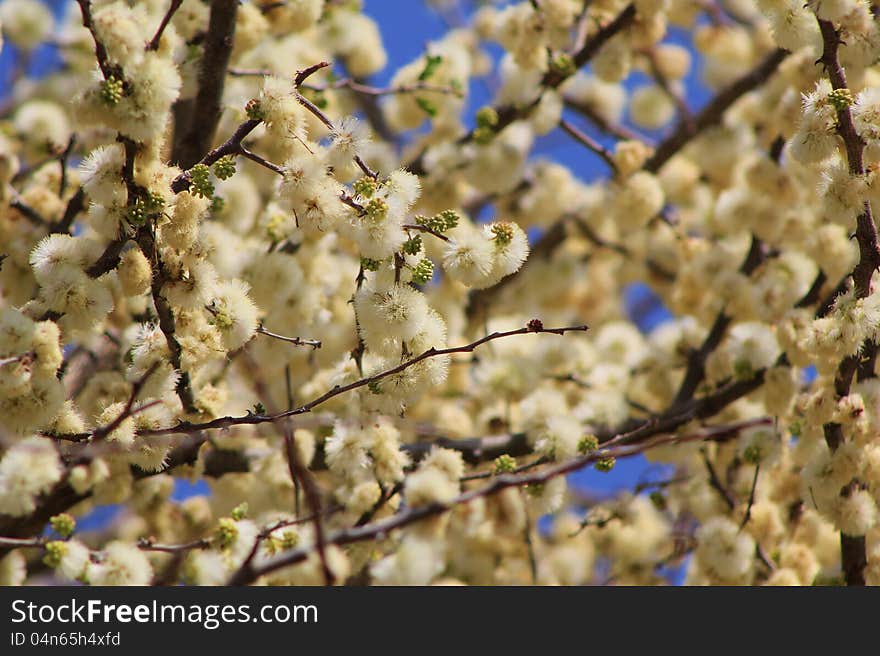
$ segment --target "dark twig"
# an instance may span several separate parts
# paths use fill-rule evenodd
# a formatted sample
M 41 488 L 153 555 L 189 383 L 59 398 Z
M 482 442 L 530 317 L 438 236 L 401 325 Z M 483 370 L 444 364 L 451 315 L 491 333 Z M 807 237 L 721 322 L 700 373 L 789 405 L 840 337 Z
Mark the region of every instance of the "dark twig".
M 559 124 L 562 129 L 573 138 L 602 159 L 615 174 L 618 172 L 617 165 L 611 152 L 591 137 L 576 127 L 567 120 L 562 118 Z
M 67 162 L 76 144 L 76 134 L 71 134 L 67 144 L 63 151 L 58 155 L 58 159 L 60 168 L 59 193 L 60 198 L 64 195 L 67 187 L 67 173 L 68 169 Z
M 640 141 L 649 145 L 653 145 L 649 139 L 624 125 L 613 123 L 598 113 L 594 107 L 577 101 L 565 96 L 564 101 L 566 106 L 579 114 L 588 120 L 600 131 L 619 140 L 625 140 Z
M 760 62 L 755 68 L 719 92 L 694 119 L 694 131 L 682 122 L 658 147 L 642 168 L 650 172 L 656 172 L 672 157 L 692 139 L 704 130 L 719 122 L 728 108 L 743 95 L 755 89 L 772 75 L 788 54 L 786 50 L 777 49 Z M 534 260 L 534 255 L 538 253 L 549 257 L 565 240 L 565 224 L 568 217 L 563 217 L 546 230 L 533 246 L 532 255 L 518 272 L 505 278 L 493 287 L 471 293 L 466 311 L 468 318 L 473 321 L 481 316 L 483 312 L 500 293 L 505 288 L 524 274 L 529 268 L 528 263 Z M 420 164 L 414 163 L 409 169 L 420 170 Z
M 720 344 L 733 319 L 722 310 L 717 315 L 709 332 L 700 347 L 689 355 L 686 373 L 673 402 L 674 407 L 685 403 L 692 398 L 698 387 L 705 377 L 705 367 L 708 357 Z M 749 251 L 739 270 L 744 275 L 749 276 L 765 260 L 766 254 L 763 243 L 753 235 Z
M 864 298 L 870 294 L 870 284 L 873 274 L 880 266 L 880 247 L 872 213 L 870 202 L 865 200 L 862 212 L 858 216 L 855 236 L 859 246 L 860 257 L 852 272 L 855 297 Z M 855 177 L 861 177 L 865 172 L 863 158 L 864 142 L 856 131 L 849 106 L 845 106 L 837 110 L 837 130 L 845 145 L 849 172 Z M 865 585 L 864 569 L 867 563 L 865 536 L 848 536 L 840 532 L 842 568 L 847 585 Z M 838 50 L 841 43 L 840 35 L 830 21 L 817 19 L 823 39 L 823 53 L 821 59 L 834 90 L 848 89 L 845 72 L 839 61 Z M 849 394 L 852 381 L 858 369 L 862 378 L 874 378 L 873 367 L 859 369 L 857 356 L 848 356 L 840 363 L 834 383 L 836 393 L 840 398 Z M 845 440 L 842 425 L 832 422 L 823 426 L 825 440 L 832 452 L 841 446 Z M 864 348 L 872 364 L 876 354 L 877 346 L 870 340 Z
M 671 435 L 635 446 L 622 445 L 612 449 L 603 449 L 556 464 L 539 471 L 520 474 L 504 474 L 494 477 L 488 484 L 461 494 L 447 503 L 436 502 L 428 505 L 407 508 L 388 518 L 371 523 L 341 530 L 327 536 L 327 544 L 346 545 L 387 535 L 395 530 L 447 512 L 456 506 L 476 499 L 493 495 L 507 488 L 544 483 L 556 477 L 576 471 L 600 459 L 611 457 L 620 458 L 631 456 L 657 446 L 710 439 L 720 434 L 739 432 L 745 426 L 753 426 L 754 421 L 701 431 L 683 436 Z M 281 554 L 245 571 L 241 569 L 230 578 L 230 585 L 246 585 L 271 572 L 303 561 L 316 549 L 315 544 L 307 546 Z
M 568 332 L 589 330 L 587 326 L 583 325 L 558 328 L 544 328 L 539 321 L 532 321 L 527 327 L 501 332 L 494 332 L 466 345 L 440 349 L 433 347 L 393 367 L 368 377 L 362 378 L 346 385 L 338 385 L 307 403 L 291 410 L 269 415 L 251 414 L 240 417 L 227 416 L 201 423 L 182 422 L 173 427 L 158 429 L 145 429 L 141 434 L 172 434 L 226 428 L 237 425 L 253 425 L 278 421 L 276 420 L 310 412 L 316 407 L 339 395 L 380 381 L 387 377 L 401 372 L 420 362 L 429 358 L 473 351 L 480 346 L 493 340 L 518 335 L 533 334 L 551 334 L 562 335 Z
M 109 242 L 101 255 L 96 262 L 85 271 L 91 278 L 97 278 L 115 268 L 119 262 L 122 250 L 128 241 L 127 237 L 120 237 Z
M 239 154 L 242 141 L 262 122 L 257 119 L 249 119 L 240 124 L 233 134 L 222 144 L 205 155 L 198 163 L 211 166 L 226 155 Z M 188 189 L 190 185 L 190 174 L 188 170 L 179 175 L 172 181 L 171 188 L 175 193 L 179 193 Z
M 78 214 L 85 209 L 85 194 L 84 190 L 81 186 L 69 200 L 61 219 L 57 223 L 52 225 L 49 232 L 55 234 L 55 233 L 66 234 L 70 232 L 70 229 Z
M 9 207 L 16 210 L 33 225 L 37 227 L 42 228 L 49 226 L 50 222 L 45 219 L 39 212 L 26 203 L 19 197 L 14 197 L 9 203 Z
M 107 79 L 113 76 L 117 73 L 117 67 L 109 61 L 109 55 L 104 45 L 97 36 L 91 12 L 91 4 L 90 0 L 76 0 L 79 6 L 81 11 L 83 25 L 92 35 L 95 46 L 95 50 L 97 62 L 104 78 Z
M 234 40 L 238 0 L 212 0 L 209 21 L 199 74 L 197 91 L 191 125 L 182 138 L 176 141 L 172 155 L 172 160 L 182 167 L 188 169 L 199 161 L 202 154 L 208 151 L 214 136 L 221 112 L 221 102 L 228 64 Z
M 429 234 L 445 242 L 449 242 L 450 238 L 426 226 L 414 224 L 403 224 L 402 227 L 408 231 L 416 231 Z
M 701 449 L 701 453 L 709 478 L 709 484 L 721 497 L 731 511 L 736 507 L 736 502 L 729 490 L 723 485 L 716 472 L 711 462 L 705 449 Z
M 752 509 L 755 499 L 756 488 L 760 469 L 760 463 L 756 464 L 756 465 L 746 510 L 740 526 L 740 530 L 744 529 L 751 518 Z
M 183 2 L 183 0 L 171 0 L 169 8 L 163 17 L 159 25 L 155 34 L 151 40 L 146 46 L 146 50 L 150 51 L 154 51 L 158 49 L 165 29 L 171 20 L 175 12 L 179 9 Z
M 671 135 L 658 146 L 653 156 L 646 162 L 644 169 L 650 172 L 656 172 L 689 141 L 709 127 L 718 123 L 728 108 L 742 96 L 758 87 L 772 75 L 789 53 L 781 49 L 776 49 L 768 55 L 752 70 L 723 89 L 695 116 L 691 118 L 683 117 Z
M 237 153 L 244 157 L 280 175 L 285 175 L 285 169 L 282 167 L 269 161 L 261 156 L 249 150 L 242 145 L 239 144 Z

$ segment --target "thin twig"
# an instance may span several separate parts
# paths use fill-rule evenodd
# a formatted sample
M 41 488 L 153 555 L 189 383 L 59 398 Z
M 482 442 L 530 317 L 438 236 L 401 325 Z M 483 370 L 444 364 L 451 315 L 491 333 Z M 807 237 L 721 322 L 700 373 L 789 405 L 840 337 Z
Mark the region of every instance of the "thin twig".
M 97 62 L 105 80 L 113 76 L 118 72 L 116 68 L 109 60 L 109 56 L 105 46 L 98 37 L 95 30 L 91 9 L 91 4 L 90 0 L 76 0 L 79 6 L 81 11 L 83 26 L 91 33 L 95 46 L 95 51 Z
M 140 538 L 138 541 L 138 548 L 145 551 L 154 551 L 168 553 L 177 553 L 210 548 L 212 542 L 208 539 L 200 539 L 181 544 L 165 544 L 157 543 L 149 538 Z
M 76 144 L 76 134 L 71 134 L 67 144 L 63 151 L 58 155 L 58 159 L 60 168 L 59 193 L 59 197 L 63 197 L 67 188 L 68 170 L 67 162 Z
M 69 200 L 61 219 L 50 227 L 50 233 L 57 234 L 66 234 L 70 232 L 70 229 L 77 215 L 85 209 L 85 191 L 81 186 Z
M 709 484 L 721 497 L 730 510 L 734 509 L 736 505 L 736 501 L 728 489 L 721 482 L 707 454 L 705 449 L 701 449 L 701 453 L 705 467 L 709 476 Z
M 239 125 L 232 135 L 223 144 L 212 150 L 196 163 L 211 166 L 223 157 L 227 155 L 238 153 L 242 142 L 261 122 L 259 119 L 248 119 Z M 176 193 L 180 193 L 188 189 L 190 185 L 190 171 L 188 170 L 178 176 L 171 182 L 171 189 Z
M 278 174 L 283 176 L 285 175 L 285 171 L 284 167 L 278 165 L 247 149 L 243 145 L 239 144 L 237 152 L 244 157 Z
M 618 170 L 613 154 L 587 134 L 580 130 L 567 120 L 562 117 L 559 124 L 562 129 L 573 138 L 602 159 L 606 163 L 613 173 L 617 174 Z
M 379 536 L 385 536 L 396 530 L 431 517 L 445 513 L 457 506 L 479 498 L 490 496 L 508 488 L 544 483 L 556 477 L 576 471 L 601 459 L 611 457 L 622 458 L 631 456 L 657 446 L 709 439 L 720 433 L 737 432 L 744 426 L 754 425 L 753 421 L 730 426 L 718 427 L 683 436 L 670 435 L 635 447 L 624 445 L 615 448 L 603 449 L 559 463 L 539 471 L 521 474 L 503 474 L 495 477 L 486 485 L 464 493 L 445 503 L 436 502 L 423 506 L 407 508 L 388 518 L 362 526 L 343 529 L 327 536 L 327 544 L 344 545 L 374 539 Z M 308 545 L 272 558 L 247 570 L 239 569 L 229 581 L 229 585 L 246 585 L 271 572 L 304 561 L 315 549 L 316 545 Z
M 586 325 L 582 325 L 557 328 L 546 328 L 534 321 L 524 328 L 492 333 L 466 345 L 440 349 L 433 347 L 426 350 L 420 354 L 393 367 L 368 377 L 362 378 L 346 385 L 338 385 L 307 403 L 291 410 L 269 415 L 251 414 L 240 417 L 227 416 L 201 423 L 182 422 L 173 427 L 157 429 L 146 429 L 140 432 L 145 435 L 188 433 L 198 431 L 225 428 L 237 425 L 252 425 L 273 422 L 283 418 L 311 412 L 314 408 L 339 395 L 380 381 L 389 376 L 399 373 L 424 360 L 429 358 L 473 351 L 480 346 L 496 339 L 528 334 L 551 334 L 562 335 L 568 332 L 589 330 Z
M 651 140 L 647 137 L 624 125 L 620 124 L 614 123 L 604 117 L 592 106 L 578 101 L 569 97 L 564 97 L 565 106 L 576 112 L 588 120 L 600 131 L 619 140 L 636 141 L 640 141 L 650 146 L 653 146 Z
M 648 61 L 652 77 L 657 84 L 667 97 L 675 104 L 681 124 L 692 132 L 695 128 L 691 111 L 682 95 L 673 88 L 672 83 L 668 80 L 659 67 L 657 54 L 655 48 L 647 48 L 642 51 Z
M 740 526 L 740 531 L 743 530 L 751 518 L 752 507 L 755 501 L 756 488 L 760 469 L 760 463 L 755 465 L 755 470 L 750 492 L 746 510 Z
M 45 219 L 39 212 L 26 203 L 19 197 L 14 197 L 9 203 L 9 207 L 16 210 L 33 225 L 39 228 L 43 228 L 49 226 L 50 222 Z
M 736 80 L 722 90 L 693 118 L 682 117 L 674 131 L 657 148 L 654 154 L 645 164 L 644 169 L 650 172 L 656 172 L 687 143 L 707 128 L 718 123 L 729 107 L 742 96 L 756 88 L 774 74 L 781 63 L 790 54 L 782 49 L 776 49 L 768 55 L 752 70 Z
M 298 346 L 309 346 L 316 350 L 320 348 L 322 344 L 320 340 L 309 339 L 297 337 L 288 337 L 271 332 L 266 329 L 261 325 L 259 325 L 256 330 L 257 333 L 292 344 Z
M 4 548 L 8 549 L 13 548 L 44 548 L 47 542 L 46 538 L 41 537 L 37 538 L 26 538 L 0 537 L 0 548 Z
M 163 17 L 159 25 L 155 34 L 146 47 L 146 51 L 153 51 L 158 50 L 161 40 L 163 34 L 165 29 L 171 20 L 175 12 L 179 9 L 183 2 L 183 0 L 171 0 L 169 8 Z
M 445 242 L 451 242 L 450 238 L 443 234 L 426 226 L 415 224 L 402 224 L 402 229 L 409 231 L 416 231 L 429 234 Z

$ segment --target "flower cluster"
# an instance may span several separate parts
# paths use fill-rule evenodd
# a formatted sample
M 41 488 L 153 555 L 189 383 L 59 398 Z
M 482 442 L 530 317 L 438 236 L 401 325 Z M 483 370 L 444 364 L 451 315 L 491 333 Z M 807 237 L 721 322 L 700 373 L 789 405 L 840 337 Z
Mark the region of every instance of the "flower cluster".
M 880 205 L 880 26 L 869 2 L 752 0 L 721 5 L 670 0 L 550 0 L 485 3 L 376 87 L 367 80 L 389 64 L 378 26 L 358 2 L 99 0 L 71 3 L 59 20 L 38 0 L 8 0 L 0 5 L 0 34 L 17 62 L 50 40 L 64 64 L 39 81 L 20 78 L 0 116 L 0 584 L 29 583 L 39 560 L 61 580 L 101 585 L 188 584 L 656 584 L 667 566 L 685 563 L 688 584 L 807 585 L 825 581 L 880 584 L 880 281 L 875 212 Z M 671 473 L 599 501 L 569 489 L 569 471 L 599 477 L 638 452 Z M 648 330 L 643 310 L 622 301 L 634 282 L 646 284 L 674 317 Z M 127 509 L 100 537 L 83 531 L 76 519 L 109 502 Z M 551 133 L 581 149 L 597 168 L 564 166 L 539 139 Z M 175 479 L 206 480 L 211 494 L 172 501 Z M 688 106 L 694 68 L 715 96 L 698 111 Z M 484 107 L 471 107 L 468 90 L 485 80 L 492 91 Z M 670 35 L 673 27 L 687 31 L 689 45 Z

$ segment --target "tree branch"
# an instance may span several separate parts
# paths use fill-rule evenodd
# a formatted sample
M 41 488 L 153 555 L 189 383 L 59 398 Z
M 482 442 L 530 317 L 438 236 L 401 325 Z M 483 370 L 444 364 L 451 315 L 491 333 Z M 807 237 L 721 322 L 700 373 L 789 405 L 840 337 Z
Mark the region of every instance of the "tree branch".
M 586 147 L 592 152 L 600 157 L 608 166 L 615 175 L 618 171 L 617 166 L 612 153 L 588 135 L 580 130 L 563 117 L 558 124 L 567 134 Z
M 864 298 L 870 294 L 870 282 L 874 272 L 880 265 L 880 248 L 869 201 L 865 200 L 862 213 L 857 217 L 856 238 L 859 246 L 860 258 L 852 273 L 855 297 Z M 841 564 L 847 585 L 865 586 L 864 569 L 867 563 L 865 536 L 848 536 L 841 532 Z M 864 142 L 856 131 L 849 106 L 837 110 L 837 131 L 844 142 L 850 174 L 857 178 L 864 175 L 863 153 Z M 831 22 L 817 18 L 823 40 L 823 53 L 821 58 L 834 90 L 848 88 L 844 70 L 839 61 L 838 50 L 841 41 L 838 33 Z M 834 382 L 836 394 L 840 397 L 848 395 L 859 364 L 859 356 L 849 356 L 840 363 Z M 825 440 L 832 452 L 837 450 L 845 441 L 843 429 L 839 423 L 830 422 L 823 426 Z M 874 378 L 874 372 L 873 367 L 861 370 L 862 378 Z M 869 341 L 870 362 L 876 355 L 876 345 Z
M 158 49 L 165 29 L 171 20 L 173 16 L 183 3 L 183 0 L 171 0 L 170 6 L 160 23 L 155 34 L 151 40 L 146 46 L 146 50 L 150 51 L 154 51 Z
M 482 497 L 490 496 L 508 488 L 545 483 L 553 478 L 576 471 L 600 459 L 628 457 L 657 446 L 715 439 L 727 439 L 747 428 L 770 423 L 769 419 L 763 418 L 735 424 L 705 429 L 696 433 L 682 436 L 671 435 L 635 446 L 622 445 L 616 448 L 605 448 L 559 463 L 538 471 L 515 474 L 503 474 L 495 477 L 486 485 L 461 494 L 447 503 L 436 502 L 425 506 L 409 507 L 393 516 L 379 521 L 338 531 L 328 536 L 327 543 L 341 546 L 388 535 L 395 530 L 446 512 L 457 506 Z M 315 544 L 281 554 L 247 570 L 240 569 L 230 578 L 229 585 L 246 585 L 271 572 L 303 561 L 316 549 Z
M 221 102 L 229 59 L 233 47 L 238 0 L 213 0 L 211 8 L 198 82 L 198 89 L 191 123 L 186 134 L 174 144 L 172 160 L 186 170 L 197 163 L 202 155 L 209 150 L 220 118 L 221 110 Z
M 725 112 L 742 96 L 758 87 L 772 75 L 789 53 L 782 49 L 776 49 L 768 55 L 753 69 L 723 89 L 694 117 L 682 117 L 672 134 L 660 143 L 655 152 L 644 165 L 644 169 L 650 172 L 656 172 L 687 143 L 706 129 L 720 122 Z
M 424 360 L 434 357 L 474 351 L 478 347 L 490 341 L 517 335 L 533 334 L 551 334 L 562 335 L 568 332 L 589 330 L 587 326 L 583 325 L 558 328 L 545 328 L 536 319 L 523 328 L 492 333 L 466 345 L 440 349 L 432 347 L 418 355 L 403 362 L 396 366 L 345 385 L 338 385 L 305 404 L 293 409 L 270 415 L 250 414 L 240 417 L 227 416 L 201 423 L 183 422 L 173 427 L 158 429 L 146 429 L 140 433 L 144 435 L 153 435 L 187 433 L 198 431 L 227 428 L 237 425 L 256 425 L 276 421 L 280 419 L 310 412 L 316 407 L 339 395 L 380 381 L 389 376 L 399 373 Z

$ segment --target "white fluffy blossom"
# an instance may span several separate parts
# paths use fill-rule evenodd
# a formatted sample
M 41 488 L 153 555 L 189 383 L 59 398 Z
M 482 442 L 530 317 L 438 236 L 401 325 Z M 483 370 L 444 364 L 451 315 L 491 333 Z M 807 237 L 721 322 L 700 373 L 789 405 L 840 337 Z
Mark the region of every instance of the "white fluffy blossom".
M 36 506 L 36 497 L 50 489 L 62 476 L 61 462 L 54 444 L 49 440 L 37 437 L 30 437 L 17 443 L 8 449 L 0 461 L 0 513 L 15 516 L 22 516 L 32 512 Z

